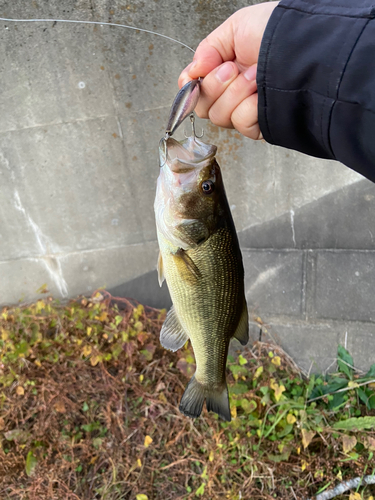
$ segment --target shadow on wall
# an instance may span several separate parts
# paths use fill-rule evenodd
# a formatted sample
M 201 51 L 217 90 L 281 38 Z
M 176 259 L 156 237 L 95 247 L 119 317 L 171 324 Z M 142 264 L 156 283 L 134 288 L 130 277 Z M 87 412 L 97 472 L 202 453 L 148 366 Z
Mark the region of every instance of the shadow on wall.
M 244 260 L 246 297 L 252 322 L 250 326 L 252 341 L 259 338 L 259 324 L 264 323 L 264 340 L 276 341 L 307 372 L 334 369 L 338 343 L 347 347 L 353 356 L 357 367 L 366 371 L 373 362 L 373 350 L 375 334 L 375 295 L 372 290 L 375 279 L 375 247 L 373 240 L 375 233 L 375 185 L 366 181 L 360 181 L 321 198 L 293 212 L 292 227 L 289 213 L 271 221 L 247 229 L 239 233 Z M 156 271 L 152 271 L 110 290 L 113 295 L 130 297 L 157 308 L 170 308 L 171 301 L 166 284 L 159 288 Z
M 239 233 L 240 245 L 245 248 L 295 248 L 312 249 L 316 248 L 374 250 L 375 246 L 375 185 L 367 180 L 363 180 L 352 184 L 324 196 L 293 211 L 288 212 L 270 221 L 251 227 Z
M 260 314 L 267 313 L 289 315 L 285 297 L 291 294 L 301 296 L 302 291 L 295 289 L 297 285 L 301 288 L 304 279 L 301 261 L 302 255 L 297 250 L 319 249 L 326 250 L 350 250 L 358 268 L 353 276 L 352 285 L 356 286 L 360 275 L 363 284 L 374 275 L 369 272 L 368 265 L 361 273 L 359 257 L 372 258 L 362 251 L 375 250 L 375 185 L 364 180 L 327 195 L 293 212 L 293 232 L 291 226 L 291 219 L 289 213 L 260 225 L 251 227 L 238 234 L 243 252 L 246 277 L 247 297 L 250 305 L 259 306 L 263 302 L 265 309 L 257 311 Z M 150 306 L 160 308 L 170 307 L 171 301 L 166 284 L 159 288 L 156 269 L 108 290 L 111 294 L 135 299 Z M 271 287 L 273 295 L 279 291 L 282 302 L 278 311 L 271 305 L 277 302 L 275 295 L 268 302 L 269 309 L 259 295 L 260 277 L 264 288 Z M 340 254 L 324 272 L 340 276 L 347 268 L 346 260 L 344 271 L 341 267 L 345 254 Z M 295 249 L 297 253 L 278 256 L 271 249 L 287 250 Z M 295 305 L 291 315 L 301 314 L 299 307 L 296 312 Z M 290 261 L 290 269 L 285 268 L 285 261 Z M 247 250 L 256 250 L 256 254 L 251 251 L 248 257 Z M 335 302 L 335 294 L 330 299 Z M 275 264 L 275 257 L 279 258 Z
M 147 273 L 125 283 L 117 286 L 108 290 L 111 295 L 115 297 L 122 297 L 131 298 L 139 301 L 142 303 L 155 308 L 167 308 L 171 307 L 172 303 L 166 283 L 163 283 L 162 287 L 159 286 L 157 272 L 156 270 Z

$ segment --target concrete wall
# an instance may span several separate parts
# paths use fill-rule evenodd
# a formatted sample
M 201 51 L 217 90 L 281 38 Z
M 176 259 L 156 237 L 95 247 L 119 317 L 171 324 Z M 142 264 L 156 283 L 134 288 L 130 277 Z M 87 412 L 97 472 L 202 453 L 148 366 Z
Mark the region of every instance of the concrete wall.
M 102 285 L 114 293 L 126 295 L 155 306 L 169 305 L 168 290 L 158 288 L 155 269 L 158 254 L 153 211 L 153 202 L 158 171 L 158 141 L 163 134 L 172 101 L 177 91 L 177 78 L 182 68 L 191 61 L 191 51 L 167 40 L 139 32 L 103 26 L 42 23 L 0 23 L 0 305 L 34 300 L 40 296 L 37 290 L 45 283 L 52 295 L 62 299 L 92 292 Z M 253 143 L 235 132 L 220 129 L 206 122 L 199 121 L 205 131 L 205 140 L 218 145 L 218 157 L 243 250 L 246 273 L 247 298 L 252 319 L 251 329 L 253 338 L 272 336 L 306 369 L 327 368 L 335 358 L 337 342 L 348 346 L 358 366 L 365 369 L 374 361 L 375 331 L 375 295 L 372 289 L 375 277 L 375 189 L 373 184 L 338 163 L 319 160 L 262 143 Z M 250 2 L 215 0 L 169 1 L 76 0 L 58 1 L 0 0 L 0 12 L 3 17 L 95 20 L 128 24 L 165 33 L 195 48 L 201 39 L 234 11 Z

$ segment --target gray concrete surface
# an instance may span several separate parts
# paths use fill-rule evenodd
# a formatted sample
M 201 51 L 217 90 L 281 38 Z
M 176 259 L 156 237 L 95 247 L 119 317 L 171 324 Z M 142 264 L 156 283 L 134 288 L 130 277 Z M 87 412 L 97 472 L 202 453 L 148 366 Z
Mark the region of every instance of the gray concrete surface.
M 45 283 L 53 296 L 62 299 L 90 293 L 102 285 L 117 295 L 126 295 L 160 308 L 171 302 L 166 288 L 158 289 L 155 268 L 158 253 L 153 210 L 153 202 L 158 171 L 158 142 L 163 133 L 171 103 L 178 89 L 176 80 L 182 68 L 191 61 L 192 53 L 182 46 L 149 34 L 112 27 L 69 24 L 0 22 L 0 306 L 38 299 L 38 289 Z M 227 192 L 243 250 L 246 273 L 246 293 L 252 320 L 251 329 L 254 340 L 261 334 L 280 343 L 304 369 L 327 369 L 334 361 L 338 342 L 348 346 L 358 367 L 365 369 L 373 363 L 375 321 L 373 284 L 375 277 L 375 186 L 339 163 L 319 160 L 259 142 L 255 144 L 235 133 L 198 120 L 205 132 L 205 141 L 216 144 Z M 194 46 L 234 11 L 252 2 L 213 0 L 171 1 L 59 0 L 0 0 L 1 17 L 75 19 L 129 24 L 163 33 Z

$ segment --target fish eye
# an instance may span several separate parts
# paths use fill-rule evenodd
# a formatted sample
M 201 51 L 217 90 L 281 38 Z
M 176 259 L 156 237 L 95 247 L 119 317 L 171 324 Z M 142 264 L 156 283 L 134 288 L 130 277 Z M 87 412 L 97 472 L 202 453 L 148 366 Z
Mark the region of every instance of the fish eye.
M 210 180 L 207 180 L 202 182 L 201 186 L 203 193 L 207 195 L 211 194 L 214 190 L 215 186 L 214 182 Z

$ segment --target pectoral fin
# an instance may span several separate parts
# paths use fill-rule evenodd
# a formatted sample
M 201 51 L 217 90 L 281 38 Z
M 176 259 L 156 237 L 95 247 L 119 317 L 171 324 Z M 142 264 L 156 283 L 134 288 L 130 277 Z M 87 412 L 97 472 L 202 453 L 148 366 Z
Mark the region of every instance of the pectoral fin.
M 201 278 L 201 273 L 198 268 L 194 262 L 185 250 L 179 249 L 175 255 L 173 256 L 176 263 L 179 269 L 182 278 L 188 281 L 195 281 Z
M 235 333 L 234 336 L 242 345 L 246 345 L 249 339 L 249 328 L 248 313 L 247 304 L 245 298 L 244 298 L 243 302 L 243 306 L 241 315 L 240 320 Z
M 159 253 L 157 267 L 158 274 L 158 278 L 159 286 L 161 287 L 163 282 L 165 278 L 164 276 L 163 261 L 162 256 L 160 251 Z
M 172 306 L 168 313 L 165 321 L 162 327 L 160 335 L 160 341 L 163 347 L 174 352 L 181 348 L 186 342 L 189 338 L 185 332 L 182 327 L 175 311 L 174 307 Z

